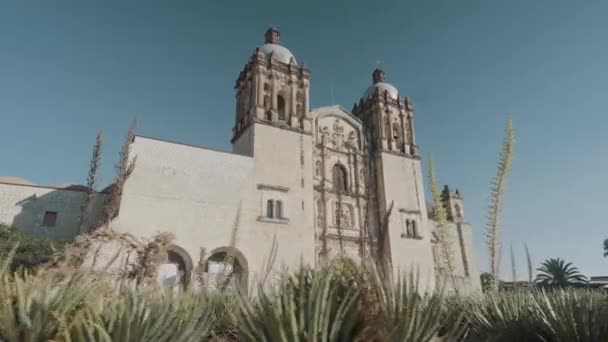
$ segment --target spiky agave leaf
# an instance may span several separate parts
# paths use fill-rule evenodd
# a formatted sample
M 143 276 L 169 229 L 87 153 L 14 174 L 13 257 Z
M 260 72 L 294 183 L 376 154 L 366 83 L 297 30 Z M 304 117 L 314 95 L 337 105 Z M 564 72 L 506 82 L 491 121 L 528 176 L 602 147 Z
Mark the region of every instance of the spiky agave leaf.
M 467 320 L 470 327 L 470 337 L 472 341 L 498 341 L 502 342 L 521 341 L 543 341 L 542 331 L 536 303 L 536 298 L 533 292 L 514 291 L 506 293 L 490 292 L 484 295 L 471 300 L 466 311 Z
M 504 197 L 504 191 L 508 175 L 510 171 L 513 156 L 514 142 L 514 135 L 511 118 L 509 118 L 506 125 L 504 138 L 496 175 L 492 182 L 488 218 L 485 234 L 489 255 L 490 272 L 493 276 L 494 282 L 494 287 L 496 287 L 499 274 L 500 246 L 500 222 Z
M 78 316 L 82 312 L 95 290 L 97 285 L 82 274 L 76 273 L 64 276 L 61 280 L 52 274 L 33 276 L 26 273 L 19 275 L 10 275 L 5 272 L 1 275 L 0 284 L 0 334 L 0 340 L 5 342 L 40 341 L 55 340 L 67 334 L 73 318 Z
M 376 292 L 380 310 L 379 319 L 376 326 L 371 328 L 378 334 L 374 340 L 381 341 L 391 341 L 416 342 L 431 341 L 441 335 L 443 341 L 458 341 L 464 336 L 465 327 L 462 321 L 462 313 L 457 313 L 445 305 L 443 294 L 439 292 L 435 292 L 428 294 L 421 293 L 419 286 L 419 279 L 417 273 L 409 272 L 404 276 L 397 275 L 396 282 L 391 272 L 386 273 L 374 272 L 372 291 Z
M 188 291 L 184 292 L 177 292 L 164 290 L 153 287 L 133 289 L 124 288 L 119 291 L 114 298 L 109 298 L 98 300 L 87 311 L 79 326 L 71 330 L 73 340 L 111 341 L 116 342 L 143 341 L 155 342 L 170 341 L 203 341 L 211 335 L 214 319 L 212 308 L 209 304 L 205 295 Z
M 276 293 L 260 288 L 258 296 L 254 301 L 239 295 L 239 305 L 240 309 L 235 312 L 235 319 L 238 323 L 238 327 L 241 338 L 248 341 L 316 341 L 320 342 L 341 341 L 353 341 L 356 329 L 358 290 L 353 287 L 342 294 L 340 285 L 333 272 L 328 269 L 312 270 L 302 266 L 299 271 L 287 278 Z
M 569 289 L 565 290 L 553 291 L 549 293 L 543 292 L 539 298 L 538 305 L 541 318 L 548 336 L 548 340 L 558 342 L 571 342 L 604 341 L 608 341 L 608 296 L 603 293 L 580 290 Z
M 534 276 L 533 265 L 530 254 L 527 244 L 524 244 L 525 248 L 526 257 L 528 274 L 528 279 L 529 285 L 532 285 L 534 280 Z

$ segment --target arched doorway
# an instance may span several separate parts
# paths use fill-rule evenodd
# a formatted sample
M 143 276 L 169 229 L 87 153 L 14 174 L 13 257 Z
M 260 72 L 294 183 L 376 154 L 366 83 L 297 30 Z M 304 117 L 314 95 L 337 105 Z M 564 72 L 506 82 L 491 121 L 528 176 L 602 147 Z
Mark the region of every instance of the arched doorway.
M 173 245 L 168 248 L 167 253 L 167 259 L 168 263 L 177 265 L 177 268 L 180 276 L 179 283 L 185 288 L 189 285 L 191 278 L 193 263 L 192 265 L 192 260 L 187 252 L 182 248 L 178 246 Z
M 217 289 L 221 290 L 233 288 L 246 291 L 248 284 L 248 267 L 247 262 L 243 254 L 237 249 L 230 247 L 220 247 L 211 252 L 205 263 L 204 270 L 207 280 L 208 286 L 212 289 Z

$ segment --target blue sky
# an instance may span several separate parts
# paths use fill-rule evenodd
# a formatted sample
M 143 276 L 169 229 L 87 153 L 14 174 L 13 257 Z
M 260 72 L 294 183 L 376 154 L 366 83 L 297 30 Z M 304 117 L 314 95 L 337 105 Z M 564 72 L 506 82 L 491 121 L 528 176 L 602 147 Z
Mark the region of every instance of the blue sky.
M 588 275 L 608 275 L 608 260 L 602 257 L 602 240 L 608 233 L 603 213 L 608 202 L 606 118 L 605 102 L 608 85 L 608 20 L 608 2 L 602 1 L 476 1 L 245 1 L 241 2 L 193 1 L 56 1 L 0 2 L 0 175 L 20 176 L 40 184 L 85 181 L 92 146 L 98 129 L 105 132 L 103 182 L 110 182 L 119 147 L 131 118 L 138 117 L 140 134 L 228 150 L 234 115 L 234 82 L 251 52 L 263 42 L 263 33 L 270 24 L 280 27 L 283 43 L 312 70 L 312 108 L 337 103 L 349 109 L 371 82 L 371 72 L 379 60 L 387 74 L 387 79 L 413 100 L 416 112 L 416 134 L 423 156 L 433 153 L 441 182 L 459 188 L 465 197 L 465 213 L 473 225 L 479 262 L 484 270 L 487 266 L 483 235 L 490 182 L 495 170 L 507 114 L 513 118 L 517 141 L 513 170 L 507 189 L 503 226 L 503 274 L 510 274 L 508 250 L 512 243 L 522 277 L 525 273 L 524 242 L 528 244 L 535 264 L 549 257 L 561 257 L 572 262 Z

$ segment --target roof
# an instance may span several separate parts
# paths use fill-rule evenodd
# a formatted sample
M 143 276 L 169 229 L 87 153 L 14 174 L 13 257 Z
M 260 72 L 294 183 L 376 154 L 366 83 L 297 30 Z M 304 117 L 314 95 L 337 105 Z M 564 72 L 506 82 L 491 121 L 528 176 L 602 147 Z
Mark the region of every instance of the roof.
M 25 179 L 19 177 L 7 176 L 0 176 L 0 183 L 5 183 L 19 185 L 28 185 L 32 186 L 36 185 L 36 184 Z

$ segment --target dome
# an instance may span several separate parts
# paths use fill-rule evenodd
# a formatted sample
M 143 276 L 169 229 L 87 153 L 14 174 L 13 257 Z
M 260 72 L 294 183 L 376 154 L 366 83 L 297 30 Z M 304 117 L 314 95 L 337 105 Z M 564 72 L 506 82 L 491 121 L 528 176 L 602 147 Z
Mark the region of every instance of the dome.
M 385 82 L 385 74 L 382 69 L 376 68 L 373 73 L 373 84 L 367 89 L 363 95 L 363 98 L 366 99 L 374 95 L 377 90 L 382 97 L 386 91 L 390 98 L 394 99 L 398 99 L 399 93 L 398 89 L 390 83 Z
M 292 58 L 295 64 L 297 64 L 296 60 L 292 53 L 288 49 L 281 45 L 272 43 L 268 43 L 259 47 L 259 51 L 268 57 L 274 58 L 281 62 L 289 65 Z
M 375 84 L 374 84 L 367 89 L 363 95 L 364 99 L 366 99 L 374 95 L 374 94 L 377 88 L 379 93 L 378 94 L 383 95 L 385 91 L 388 92 L 388 96 L 393 99 L 397 99 L 399 93 L 398 89 L 389 83 L 383 82 L 379 82 Z

